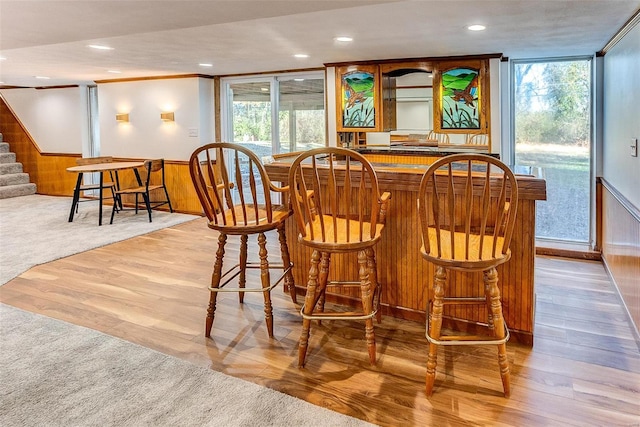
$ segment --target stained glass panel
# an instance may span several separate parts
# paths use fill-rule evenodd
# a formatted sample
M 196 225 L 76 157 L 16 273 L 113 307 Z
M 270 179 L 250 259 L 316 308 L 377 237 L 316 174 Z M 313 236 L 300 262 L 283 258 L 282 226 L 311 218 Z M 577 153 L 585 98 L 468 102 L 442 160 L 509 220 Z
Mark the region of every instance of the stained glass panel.
M 480 129 L 479 104 L 480 106 L 479 74 L 479 70 L 471 68 L 455 68 L 442 72 L 440 92 L 441 94 L 441 129 Z

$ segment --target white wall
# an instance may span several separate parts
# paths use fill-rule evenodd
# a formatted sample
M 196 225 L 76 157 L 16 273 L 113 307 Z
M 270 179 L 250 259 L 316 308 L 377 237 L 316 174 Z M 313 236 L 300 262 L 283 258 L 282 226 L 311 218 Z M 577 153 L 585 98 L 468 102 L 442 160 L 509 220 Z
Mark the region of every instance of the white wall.
M 18 89 L 6 89 L 0 91 L 8 104 L 25 127 L 43 153 L 77 154 L 82 152 L 82 148 L 88 144 L 89 138 L 88 123 L 87 90 L 86 86 L 37 90 L 32 88 Z
M 631 202 L 635 207 L 640 208 L 640 157 L 632 157 L 630 147 L 632 137 L 640 139 L 640 105 L 637 100 L 640 93 L 640 80 L 637 75 L 640 68 L 640 25 L 636 25 L 632 30 L 609 51 L 604 55 L 604 104 L 603 113 L 604 119 L 603 128 L 603 177 Z
M 164 158 L 168 160 L 188 160 L 192 152 L 198 147 L 214 140 L 213 80 L 194 77 L 190 78 L 164 79 L 106 83 L 98 85 L 98 100 L 100 120 L 100 155 L 130 158 Z M 160 118 L 161 112 L 174 112 L 175 122 L 163 122 Z M 115 119 L 116 113 L 129 113 L 129 123 L 118 123 Z

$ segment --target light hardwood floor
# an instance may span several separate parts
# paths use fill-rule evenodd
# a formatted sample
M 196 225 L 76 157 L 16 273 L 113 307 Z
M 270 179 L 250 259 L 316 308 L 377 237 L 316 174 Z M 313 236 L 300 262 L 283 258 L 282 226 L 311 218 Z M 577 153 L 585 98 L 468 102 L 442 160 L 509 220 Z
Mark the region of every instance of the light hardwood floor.
M 640 352 L 618 297 L 600 262 L 537 257 L 535 342 L 532 348 L 509 342 L 508 355 L 511 368 L 512 396 L 504 399 L 494 347 L 451 347 L 441 350 L 433 397 L 427 399 L 424 393 L 427 347 L 423 324 L 384 317 L 381 325 L 376 324 L 378 362 L 376 367 L 369 366 L 363 322 L 327 321 L 312 326 L 306 369 L 297 369 L 297 347 L 301 324 L 298 309 L 280 286 L 273 291 L 275 338 L 269 340 L 264 322 L 262 296 L 248 293 L 241 307 L 236 294 L 220 295 L 211 340 L 203 337 L 209 283 L 218 236 L 206 227 L 204 219 L 191 222 L 38 266 L 0 288 L 0 302 L 97 330 L 214 369 L 383 426 L 438 425 L 498 425 L 521 426 L 556 425 L 640 425 Z M 278 253 L 275 235 L 268 236 L 275 261 Z M 230 239 L 226 256 L 233 256 L 239 246 Z

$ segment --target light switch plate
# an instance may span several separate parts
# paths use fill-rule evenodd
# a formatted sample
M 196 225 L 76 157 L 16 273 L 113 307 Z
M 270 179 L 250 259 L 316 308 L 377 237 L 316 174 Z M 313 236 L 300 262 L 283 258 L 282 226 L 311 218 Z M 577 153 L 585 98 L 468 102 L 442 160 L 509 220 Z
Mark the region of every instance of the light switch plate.
M 188 131 L 188 136 L 191 137 L 198 137 L 198 129 L 196 128 L 189 128 Z
M 637 157 L 638 155 L 638 139 L 636 138 L 632 138 L 631 149 L 631 156 L 633 157 Z

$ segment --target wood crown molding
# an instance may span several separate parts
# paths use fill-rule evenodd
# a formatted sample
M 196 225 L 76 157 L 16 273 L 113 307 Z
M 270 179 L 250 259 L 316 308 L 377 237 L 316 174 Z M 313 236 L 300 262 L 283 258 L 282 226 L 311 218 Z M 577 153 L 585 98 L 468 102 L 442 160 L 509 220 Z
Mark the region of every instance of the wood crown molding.
M 353 65 L 373 65 L 406 62 L 427 62 L 438 61 L 465 60 L 492 59 L 496 58 L 500 59 L 504 56 L 500 53 L 491 53 L 493 54 L 471 55 L 452 56 L 440 57 L 405 58 L 378 60 L 356 61 L 333 63 L 325 63 L 324 67 L 335 67 Z
M 96 80 L 95 82 L 96 84 L 117 83 L 137 81 L 156 80 L 172 79 L 193 78 L 203 78 L 212 79 L 215 77 L 211 75 L 199 74 L 184 74 L 182 75 L 153 76 L 130 78 L 114 79 Z

